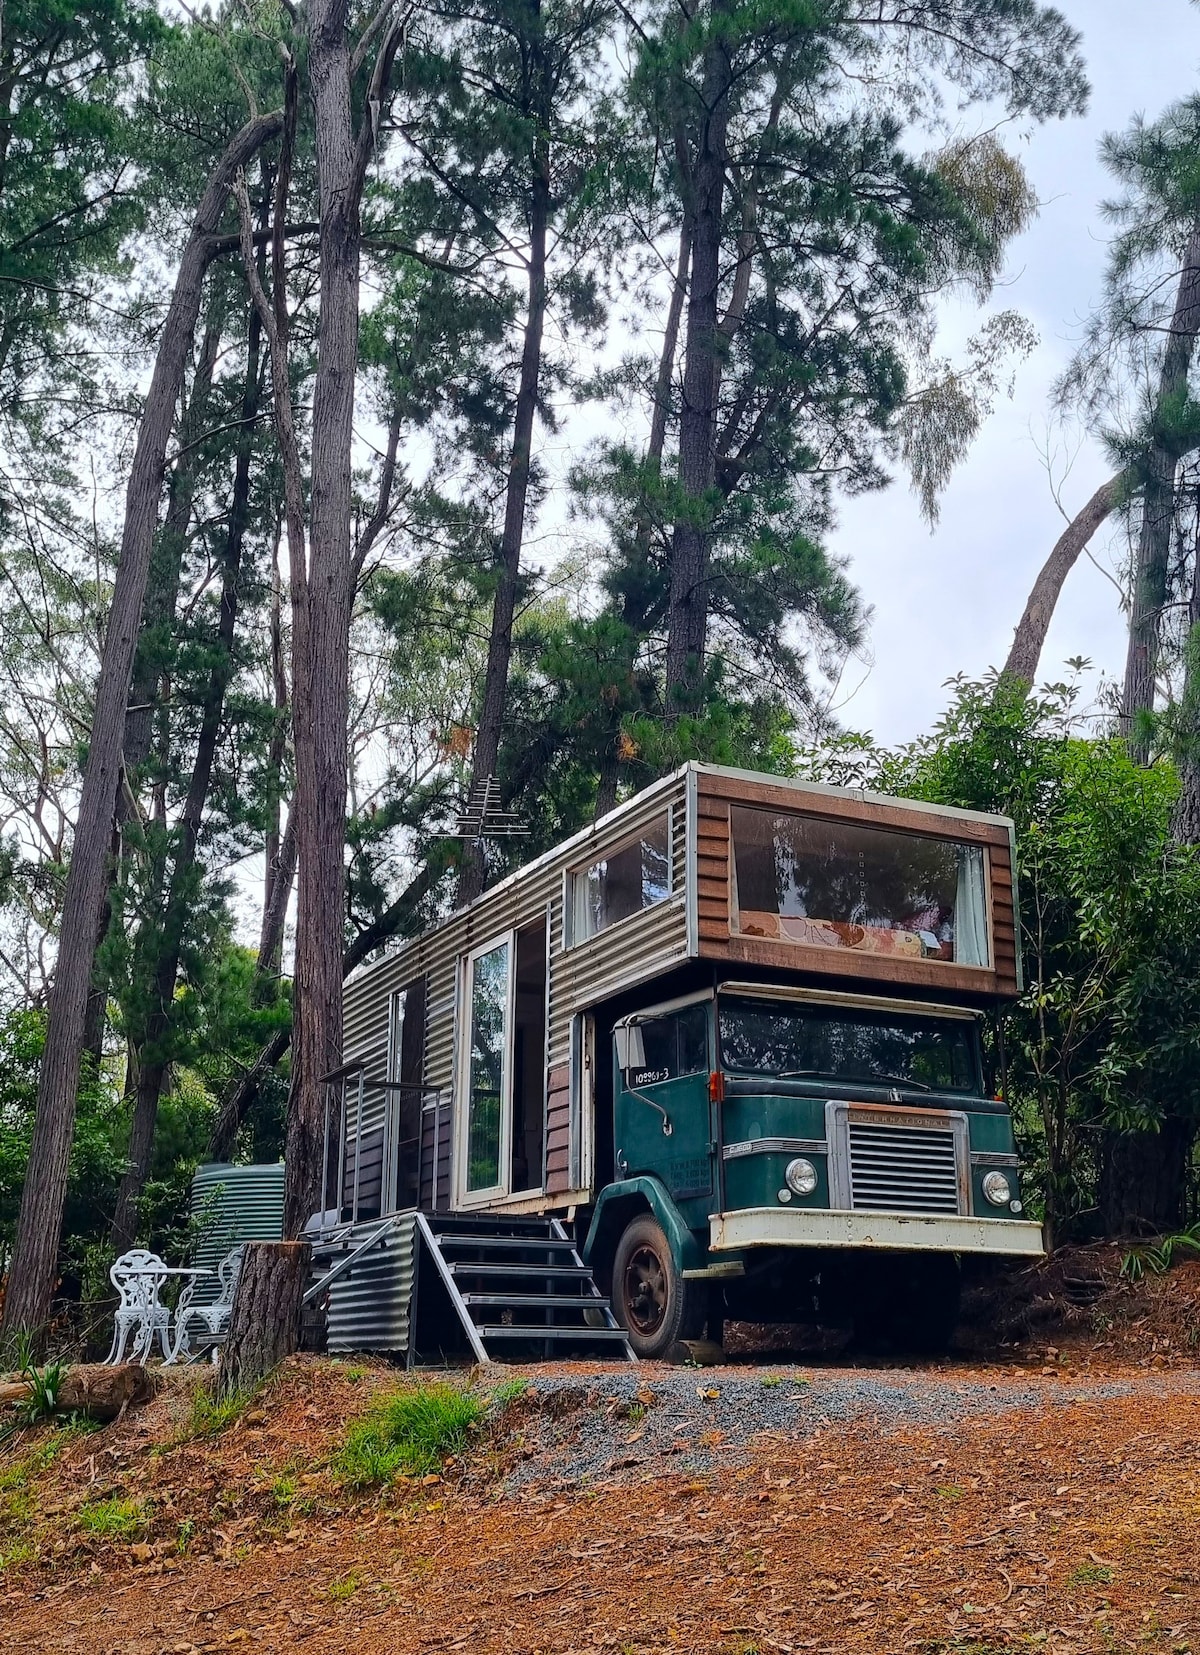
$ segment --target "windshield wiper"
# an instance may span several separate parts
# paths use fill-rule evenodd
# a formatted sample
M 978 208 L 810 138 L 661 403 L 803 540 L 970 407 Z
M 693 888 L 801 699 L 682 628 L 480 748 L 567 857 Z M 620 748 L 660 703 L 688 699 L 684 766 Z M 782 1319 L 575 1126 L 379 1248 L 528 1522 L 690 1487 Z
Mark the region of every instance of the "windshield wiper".
M 870 1077 L 869 1081 L 863 1082 L 867 1084 L 873 1081 L 891 1082 L 902 1087 L 912 1087 L 928 1093 L 934 1091 L 933 1087 L 910 1077 L 904 1077 L 886 1072 Z

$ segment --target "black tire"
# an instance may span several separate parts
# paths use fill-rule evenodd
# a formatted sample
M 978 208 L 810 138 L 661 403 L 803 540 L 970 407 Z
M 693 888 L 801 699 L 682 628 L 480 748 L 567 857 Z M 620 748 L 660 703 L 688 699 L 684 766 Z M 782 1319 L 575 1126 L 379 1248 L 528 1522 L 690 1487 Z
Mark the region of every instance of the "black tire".
M 951 1343 L 959 1315 L 961 1284 L 958 1262 L 952 1255 L 887 1254 L 862 1259 L 854 1309 L 855 1342 L 859 1349 L 876 1353 L 934 1356 L 944 1353 Z
M 700 1337 L 704 1329 L 706 1303 L 703 1283 L 684 1281 L 662 1227 L 647 1213 L 633 1219 L 622 1234 L 615 1252 L 612 1276 L 612 1306 L 618 1321 L 625 1330 L 630 1345 L 639 1357 L 650 1359 L 665 1358 L 678 1341 Z

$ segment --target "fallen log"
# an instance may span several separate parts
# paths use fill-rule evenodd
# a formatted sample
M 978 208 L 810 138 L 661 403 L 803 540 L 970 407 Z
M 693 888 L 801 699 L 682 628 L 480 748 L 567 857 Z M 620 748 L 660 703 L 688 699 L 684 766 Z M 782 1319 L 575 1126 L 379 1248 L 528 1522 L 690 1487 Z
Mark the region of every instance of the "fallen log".
M 61 1414 L 80 1414 L 99 1421 L 112 1420 L 125 1408 L 138 1405 L 153 1396 L 158 1388 L 156 1376 L 139 1364 L 128 1363 L 117 1366 L 90 1364 L 80 1365 L 65 1369 L 58 1390 L 55 1412 Z M 23 1404 L 32 1395 L 34 1386 L 26 1379 L 0 1383 L 0 1408 Z

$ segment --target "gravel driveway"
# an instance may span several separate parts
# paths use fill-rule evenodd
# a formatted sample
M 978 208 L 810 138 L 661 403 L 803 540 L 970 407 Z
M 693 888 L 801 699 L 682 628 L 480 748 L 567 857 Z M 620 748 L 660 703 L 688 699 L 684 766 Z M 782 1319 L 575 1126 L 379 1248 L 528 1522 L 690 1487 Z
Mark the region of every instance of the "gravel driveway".
M 955 1374 L 873 1369 L 794 1373 L 774 1368 L 667 1368 L 630 1365 L 586 1372 L 527 1370 L 528 1388 L 513 1411 L 520 1458 L 507 1482 L 511 1490 L 546 1481 L 567 1489 L 592 1480 L 636 1480 L 648 1470 L 702 1473 L 740 1462 L 753 1440 L 769 1434 L 796 1441 L 836 1422 L 861 1421 L 863 1429 L 882 1434 L 905 1426 L 954 1425 L 965 1419 L 1014 1411 L 1042 1411 L 1080 1402 L 1125 1397 L 1147 1388 L 1160 1395 L 1165 1383 L 1185 1394 L 1200 1395 L 1200 1372 L 1095 1381 L 1065 1375 L 1054 1379 L 962 1377 Z

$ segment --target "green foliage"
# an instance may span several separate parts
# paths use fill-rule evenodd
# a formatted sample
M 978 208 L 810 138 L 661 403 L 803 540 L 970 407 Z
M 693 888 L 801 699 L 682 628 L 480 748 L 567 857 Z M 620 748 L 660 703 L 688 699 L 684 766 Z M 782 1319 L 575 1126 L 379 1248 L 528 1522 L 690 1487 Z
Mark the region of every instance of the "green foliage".
M 397 1475 L 422 1476 L 438 1470 L 446 1458 L 460 1455 L 467 1446 L 471 1430 L 483 1416 L 484 1403 L 471 1393 L 442 1383 L 402 1390 L 373 1407 L 364 1418 L 351 1425 L 344 1443 L 332 1460 L 334 1473 L 348 1488 L 359 1489 L 391 1482 Z
M 492 1392 L 489 1401 L 489 1406 L 500 1411 L 526 1394 L 529 1388 L 529 1380 L 522 1378 L 516 1378 L 503 1382 Z
M 180 1440 L 205 1439 L 217 1436 L 236 1422 L 250 1405 L 257 1394 L 256 1390 L 223 1392 L 204 1383 L 193 1392 L 187 1426 L 181 1434 Z
M 1157 1275 L 1165 1274 L 1177 1260 L 1180 1254 L 1200 1254 L 1200 1223 L 1182 1232 L 1164 1237 L 1157 1246 L 1132 1249 L 1123 1256 L 1120 1267 L 1120 1277 L 1132 1283 L 1140 1281 L 1147 1272 Z
M 76 1519 L 80 1531 L 94 1538 L 106 1540 L 134 1540 L 145 1531 L 147 1520 L 146 1509 L 141 1502 L 129 1498 L 113 1497 L 87 1502 L 79 1508 Z
M 77 1118 L 69 1171 L 65 1230 L 69 1239 L 66 1262 L 69 1270 L 80 1272 L 88 1239 L 104 1232 L 123 1165 L 121 1102 L 106 1072 L 85 1071 L 78 1098 Z M 45 1016 L 42 1010 L 14 1009 L 0 1015 L 0 1258 L 11 1244 L 22 1190 L 36 1103 L 37 1068 L 44 1042 Z
M 1108 1584 L 1113 1580 L 1114 1570 L 1110 1565 L 1092 1562 L 1075 1566 L 1067 1577 L 1067 1585 L 1072 1586 L 1091 1586 Z
M 1056 1225 L 1090 1225 L 1099 1187 L 1098 1146 L 1105 1130 L 1156 1131 L 1167 1118 L 1198 1119 L 1194 1076 L 1200 1049 L 1200 858 L 1172 838 L 1172 816 L 1178 785 L 1170 765 L 1140 768 L 1120 741 L 1086 735 L 1078 708 L 1079 683 L 1060 684 L 1027 698 L 1019 686 L 992 678 L 978 682 L 955 680 L 952 706 L 931 735 L 896 753 L 862 752 L 856 769 L 861 780 L 890 792 L 1014 817 L 1026 992 L 1006 1023 L 1010 1097 L 1040 1179 L 1047 1213 Z

